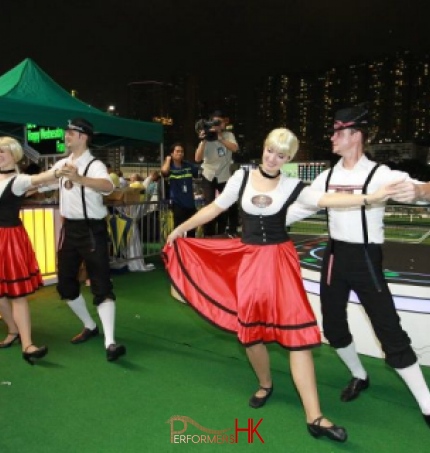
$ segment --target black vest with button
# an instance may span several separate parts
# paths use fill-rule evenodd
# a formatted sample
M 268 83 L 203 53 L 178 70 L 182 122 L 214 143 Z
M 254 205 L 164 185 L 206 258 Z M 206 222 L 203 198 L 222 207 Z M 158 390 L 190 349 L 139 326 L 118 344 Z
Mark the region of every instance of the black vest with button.
M 2 207 L 0 211 L 0 227 L 14 227 L 22 225 L 22 222 L 19 216 L 20 209 L 23 202 L 24 195 L 20 196 L 15 195 L 12 191 L 12 187 L 15 177 L 13 177 L 7 184 L 1 196 L 2 200 Z
M 247 213 L 243 210 L 241 201 L 246 183 L 250 172 L 246 169 L 239 194 L 239 201 L 242 223 L 242 242 L 247 244 L 264 245 L 277 244 L 290 240 L 285 224 L 287 209 L 297 198 L 305 186 L 304 182 L 299 182 L 280 210 L 276 213 L 272 215 L 255 215 Z

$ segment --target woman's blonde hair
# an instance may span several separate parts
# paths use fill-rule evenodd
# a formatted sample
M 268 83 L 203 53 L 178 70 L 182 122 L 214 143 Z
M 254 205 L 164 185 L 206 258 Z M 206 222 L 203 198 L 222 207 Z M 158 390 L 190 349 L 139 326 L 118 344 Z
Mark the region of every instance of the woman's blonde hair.
M 8 149 L 11 153 L 14 159 L 15 163 L 17 163 L 22 159 L 23 155 L 23 150 L 19 142 L 15 139 L 11 137 L 5 136 L 4 137 L 0 137 L 0 148 L 4 148 Z
M 299 141 L 294 133 L 288 129 L 284 128 L 278 128 L 271 131 L 266 138 L 264 144 L 265 148 L 273 150 L 277 152 L 284 153 L 291 159 L 293 158 L 298 150 L 299 146 Z

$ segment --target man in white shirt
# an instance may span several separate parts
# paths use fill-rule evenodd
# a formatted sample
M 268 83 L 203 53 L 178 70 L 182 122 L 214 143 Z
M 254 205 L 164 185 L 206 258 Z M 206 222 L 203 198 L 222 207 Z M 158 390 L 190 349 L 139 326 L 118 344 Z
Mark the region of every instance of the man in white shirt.
M 195 153 L 195 161 L 199 162 L 203 161 L 202 188 L 205 204 L 209 204 L 215 199 L 216 195 L 222 192 L 231 174 L 230 170 L 232 159 L 232 153 L 238 152 L 238 145 L 235 137 L 233 133 L 225 130 L 225 119 L 223 115 L 220 111 L 215 111 L 210 117 L 211 122 L 215 123 L 208 134 L 204 129 L 199 134 L 200 142 Z M 220 235 L 226 232 L 228 213 L 224 213 L 216 219 L 203 226 L 205 236 Z M 237 225 L 229 225 L 231 233 L 236 234 L 236 231 L 231 231 L 237 229 Z M 234 205 L 228 209 L 237 209 L 237 205 Z
M 357 398 L 361 392 L 369 387 L 369 378 L 357 354 L 347 320 L 347 304 L 350 291 L 355 291 L 371 322 L 385 355 L 386 363 L 395 369 L 406 383 L 419 405 L 426 422 L 430 428 L 430 393 L 410 343 L 410 339 L 403 329 L 384 275 L 382 265 L 382 244 L 384 240 L 384 204 L 356 208 L 328 208 L 329 232 L 330 239 L 323 260 L 320 294 L 324 335 L 351 372 L 352 378 L 341 394 L 341 400 L 347 402 Z M 368 112 L 363 106 L 341 109 L 335 114 L 334 129 L 331 139 L 334 152 L 342 157 L 335 166 L 319 175 L 311 185 L 313 189 L 331 192 L 372 193 L 381 186 L 392 181 L 404 180 L 405 199 L 416 190 L 413 183 L 420 183 L 412 179 L 405 173 L 391 170 L 385 165 L 378 165 L 364 156 L 364 144 L 367 138 Z M 288 209 L 287 225 L 307 216 L 313 212 L 296 203 Z
M 55 164 L 53 168 L 54 174 L 59 180 L 60 202 L 60 211 L 64 221 L 58 253 L 58 282 L 57 289 L 62 299 L 66 299 L 69 306 L 82 322 L 84 329 L 70 341 L 74 344 L 82 343 L 99 334 L 98 328 L 87 308 L 86 303 L 81 293 L 78 272 L 80 265 L 84 261 L 88 274 L 95 303 L 103 328 L 107 361 L 114 361 L 126 353 L 125 346 L 116 343 L 114 337 L 115 315 L 115 297 L 110 275 L 108 248 L 108 236 L 106 220 L 107 209 L 103 204 L 103 196 L 112 192 L 114 188 L 112 181 L 103 162 L 94 158 L 90 152 L 89 147 L 93 132 L 93 125 L 81 117 L 70 121 L 65 131 L 65 142 L 69 155 Z

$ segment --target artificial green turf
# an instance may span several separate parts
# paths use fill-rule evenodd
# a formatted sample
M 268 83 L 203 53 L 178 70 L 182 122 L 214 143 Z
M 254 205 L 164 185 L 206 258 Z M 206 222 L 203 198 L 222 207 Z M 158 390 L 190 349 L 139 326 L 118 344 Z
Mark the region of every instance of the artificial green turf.
M 307 434 L 303 412 L 291 380 L 286 351 L 275 345 L 270 346 L 275 391 L 266 406 L 258 410 L 251 409 L 246 402 L 256 387 L 256 381 L 242 349 L 233 335 L 222 332 L 204 321 L 188 306 L 170 297 L 170 286 L 161 264 L 157 262 L 157 270 L 145 273 L 130 273 L 113 277 L 117 296 L 117 341 L 127 345 L 127 356 L 114 363 L 108 363 L 105 358 L 102 336 L 80 345 L 71 345 L 68 340 L 82 328 L 66 305 L 58 299 L 53 286 L 44 288 L 31 298 L 34 342 L 46 343 L 50 350 L 48 356 L 32 367 L 22 361 L 18 345 L 0 351 L 0 453 L 68 453 L 201 452 L 229 451 L 238 453 L 258 451 L 296 453 L 360 452 L 419 453 L 428 451 L 429 428 L 424 424 L 414 400 L 396 374 L 380 360 L 364 357 L 363 361 L 371 376 L 371 387 L 355 401 L 347 404 L 339 401 L 339 393 L 350 377 L 330 348 L 323 346 L 314 352 L 322 406 L 325 413 L 337 423 L 345 425 L 350 433 L 347 444 L 337 444 L 326 439 L 316 440 Z M 232 435 L 236 418 L 240 427 L 246 427 L 249 419 L 256 423 L 263 418 L 258 430 L 264 441 L 264 445 L 255 435 L 253 444 L 249 444 L 246 433 L 240 433 L 236 444 L 171 443 L 170 418 L 176 415 L 189 417 L 205 428 L 216 430 L 231 428 Z M 189 423 L 185 434 L 197 436 L 205 433 Z M 175 422 L 174 429 L 180 431 L 182 422 Z M 430 382 L 430 373 L 427 367 L 424 374 Z M 90 301 L 89 291 L 85 287 L 84 293 Z

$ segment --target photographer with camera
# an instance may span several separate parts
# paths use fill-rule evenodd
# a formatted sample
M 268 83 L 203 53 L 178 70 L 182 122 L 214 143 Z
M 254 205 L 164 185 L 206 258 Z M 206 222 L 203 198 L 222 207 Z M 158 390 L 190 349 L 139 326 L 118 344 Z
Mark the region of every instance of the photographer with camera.
M 222 192 L 225 186 L 227 181 L 231 175 L 230 168 L 232 161 L 232 153 L 239 151 L 235 136 L 231 131 L 225 131 L 225 120 L 223 114 L 217 110 L 210 117 L 208 121 L 204 120 L 199 120 L 196 124 L 196 131 L 201 141 L 198 146 L 195 153 L 195 162 L 203 162 L 202 167 L 203 171 L 202 176 L 202 188 L 206 205 L 215 200 L 216 195 Z M 211 236 L 216 234 L 220 235 L 226 232 L 228 213 L 226 212 L 204 226 L 204 236 Z M 236 234 L 237 225 L 229 225 L 229 232 L 234 235 Z M 238 209 L 234 206 L 229 209 Z

